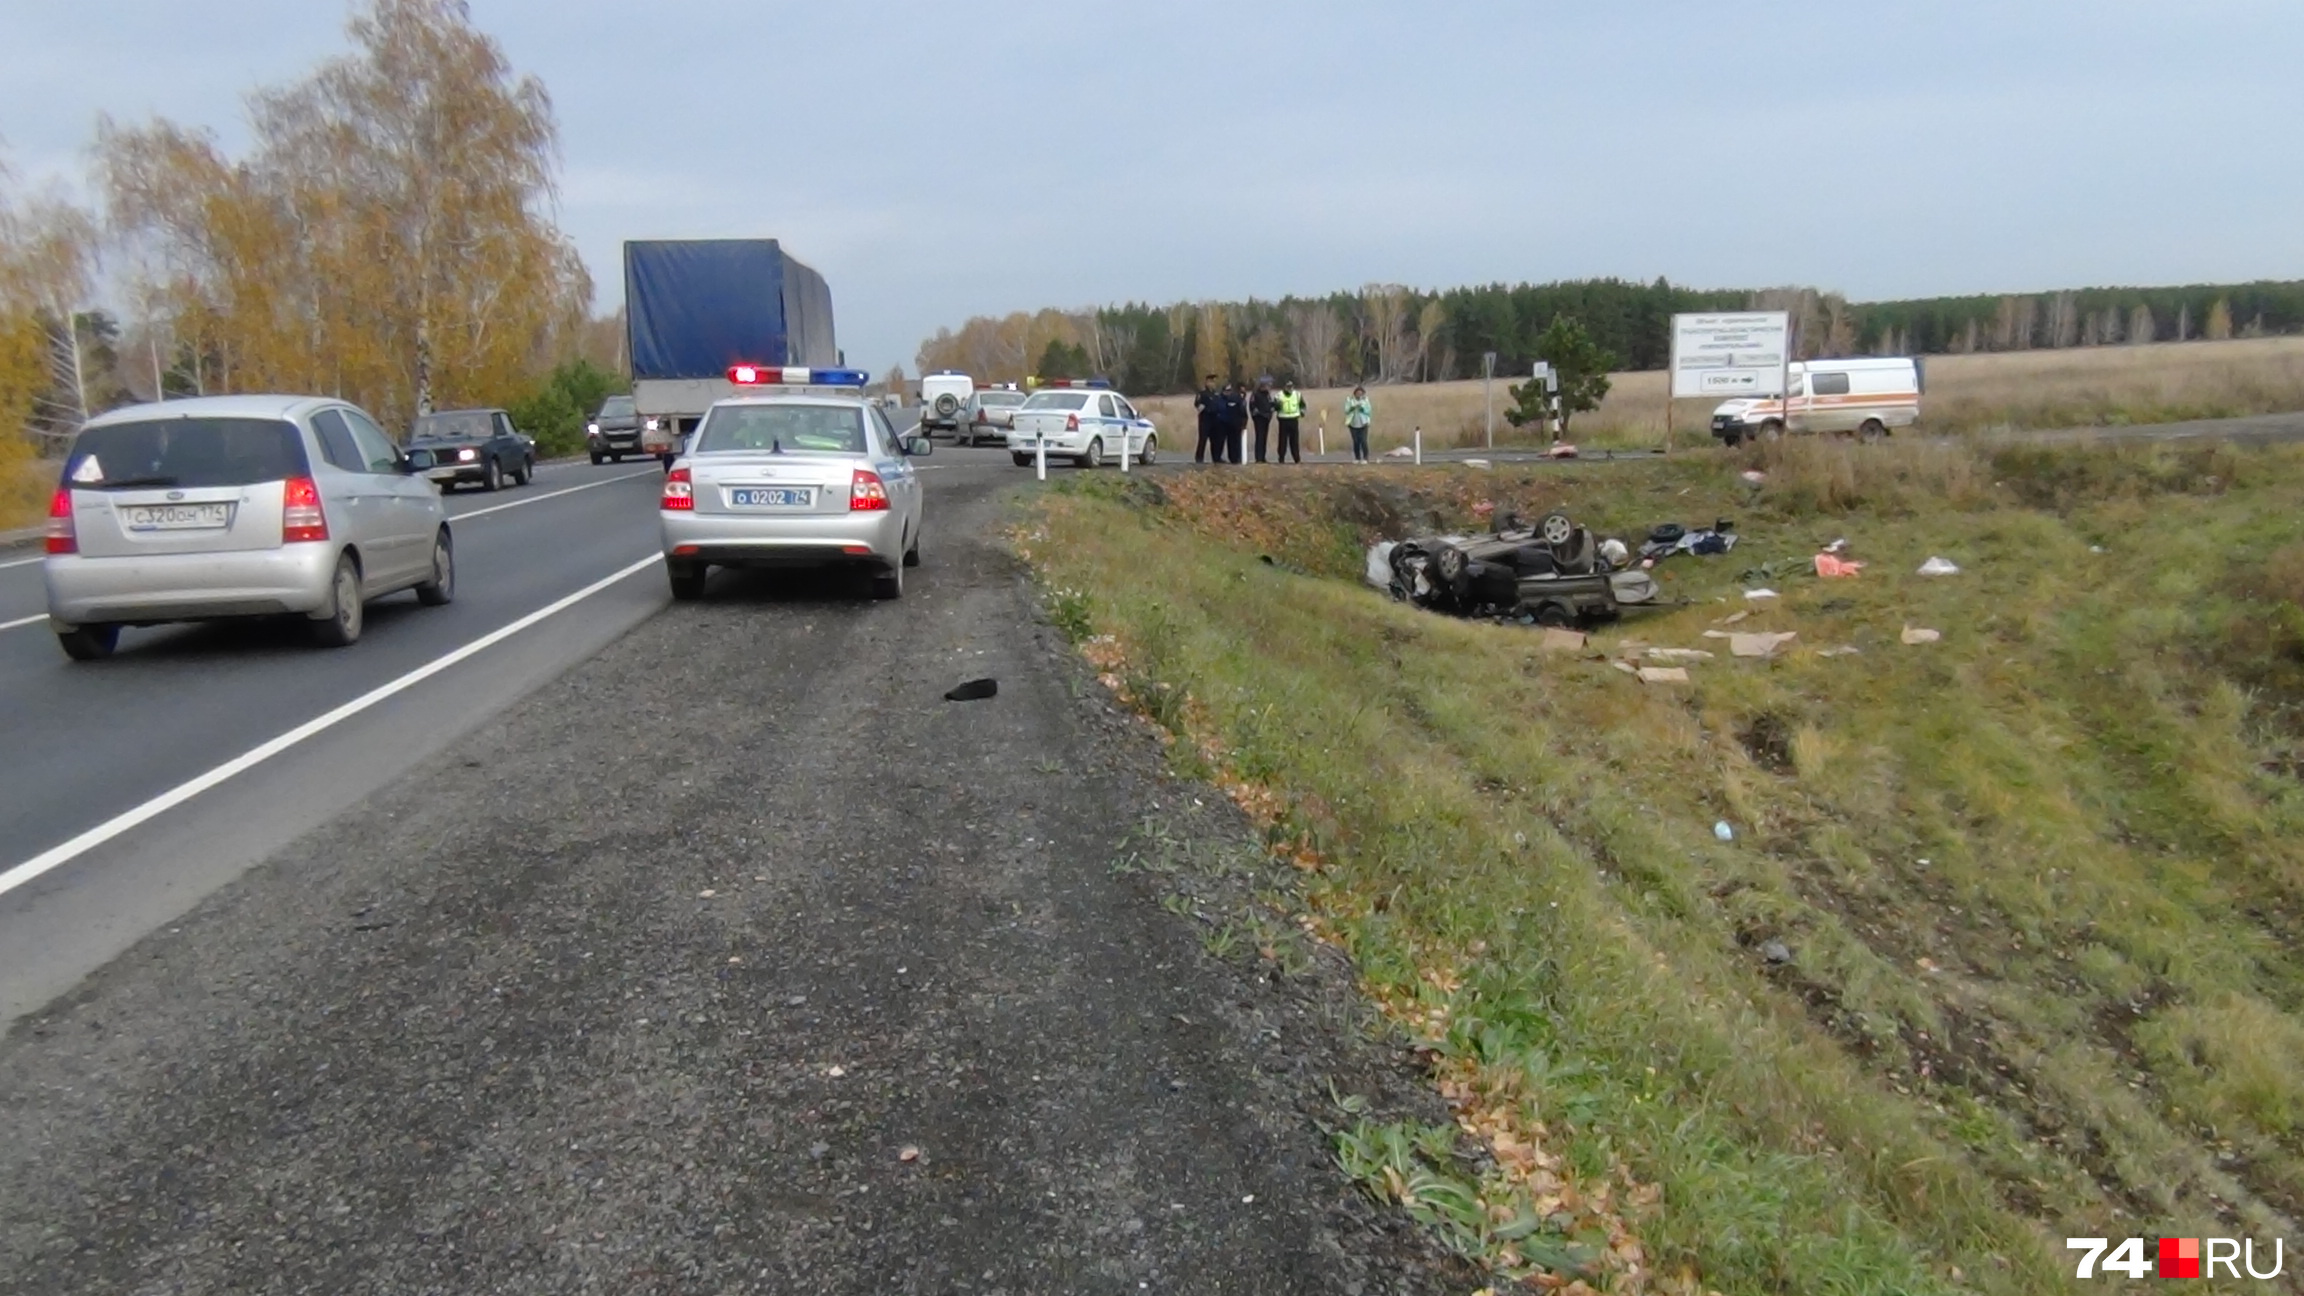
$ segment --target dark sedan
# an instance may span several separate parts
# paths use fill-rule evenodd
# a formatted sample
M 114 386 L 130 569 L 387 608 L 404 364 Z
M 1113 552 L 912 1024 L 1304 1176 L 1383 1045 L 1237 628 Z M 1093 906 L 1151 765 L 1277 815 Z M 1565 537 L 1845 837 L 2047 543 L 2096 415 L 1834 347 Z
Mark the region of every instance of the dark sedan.
M 508 482 L 525 485 L 533 476 L 536 453 L 535 441 L 518 432 L 508 413 L 500 409 L 437 411 L 416 418 L 409 447 L 432 450 L 437 465 L 426 474 L 445 490 L 473 483 L 493 492 Z

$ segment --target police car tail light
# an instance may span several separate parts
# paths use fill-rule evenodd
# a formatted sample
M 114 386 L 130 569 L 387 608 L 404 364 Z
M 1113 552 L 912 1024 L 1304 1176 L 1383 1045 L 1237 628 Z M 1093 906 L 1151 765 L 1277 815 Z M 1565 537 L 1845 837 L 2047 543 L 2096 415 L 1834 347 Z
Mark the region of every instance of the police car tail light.
M 889 509 L 889 501 L 882 479 L 874 472 L 859 469 L 853 472 L 849 511 L 876 511 Z
M 77 552 L 76 530 L 73 515 L 72 490 L 67 486 L 60 486 L 53 495 L 45 534 L 45 552 L 51 554 L 71 554 Z
M 659 509 L 666 511 L 692 511 L 694 507 L 692 475 L 688 467 L 672 468 L 666 479 Z
M 327 541 L 329 532 L 320 496 L 313 478 L 300 476 L 288 479 L 283 486 L 282 543 Z
M 869 382 L 869 374 L 864 370 L 841 368 L 814 368 L 790 366 L 763 366 L 738 364 L 728 370 L 728 381 L 738 386 L 800 385 L 819 386 L 864 387 Z
M 1067 418 L 1065 431 L 1070 432 L 1076 432 L 1080 430 L 1080 423 L 1078 413 L 1068 414 Z

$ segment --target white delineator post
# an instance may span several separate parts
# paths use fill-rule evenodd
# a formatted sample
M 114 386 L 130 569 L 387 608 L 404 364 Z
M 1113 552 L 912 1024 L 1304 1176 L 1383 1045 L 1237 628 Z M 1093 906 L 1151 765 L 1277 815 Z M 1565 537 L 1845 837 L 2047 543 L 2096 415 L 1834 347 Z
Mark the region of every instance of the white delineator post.
M 1420 466 L 1423 462 L 1421 438 L 1421 428 L 1418 426 L 1413 429 L 1414 459 L 1415 464 Z
M 1036 474 L 1038 480 L 1044 482 L 1047 476 L 1047 464 L 1045 432 L 1037 433 L 1036 446 Z
M 1130 469 L 1130 454 L 1131 434 L 1129 429 L 1123 425 L 1120 437 L 1120 471 L 1126 475 Z
M 1318 431 L 1318 442 L 1317 457 L 1325 459 L 1325 410 L 1321 410 Z

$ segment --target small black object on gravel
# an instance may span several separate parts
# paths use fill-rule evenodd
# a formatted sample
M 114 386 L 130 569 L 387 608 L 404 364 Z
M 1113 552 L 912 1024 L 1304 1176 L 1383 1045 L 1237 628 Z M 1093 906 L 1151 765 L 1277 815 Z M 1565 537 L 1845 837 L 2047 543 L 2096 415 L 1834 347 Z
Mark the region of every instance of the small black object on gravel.
M 947 701 L 963 702 L 988 699 L 994 697 L 998 690 L 997 680 L 992 678 L 983 678 L 966 682 L 947 692 L 944 696 Z

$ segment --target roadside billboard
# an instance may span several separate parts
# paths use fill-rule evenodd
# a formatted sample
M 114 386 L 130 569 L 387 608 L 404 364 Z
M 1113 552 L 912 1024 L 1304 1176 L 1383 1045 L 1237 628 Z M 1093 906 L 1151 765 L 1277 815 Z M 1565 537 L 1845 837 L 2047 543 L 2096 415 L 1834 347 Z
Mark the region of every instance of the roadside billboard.
M 1671 393 L 1674 398 L 1782 396 L 1788 355 L 1788 312 L 1779 311 L 1754 312 L 1677 314 L 1673 318 L 1671 358 Z

